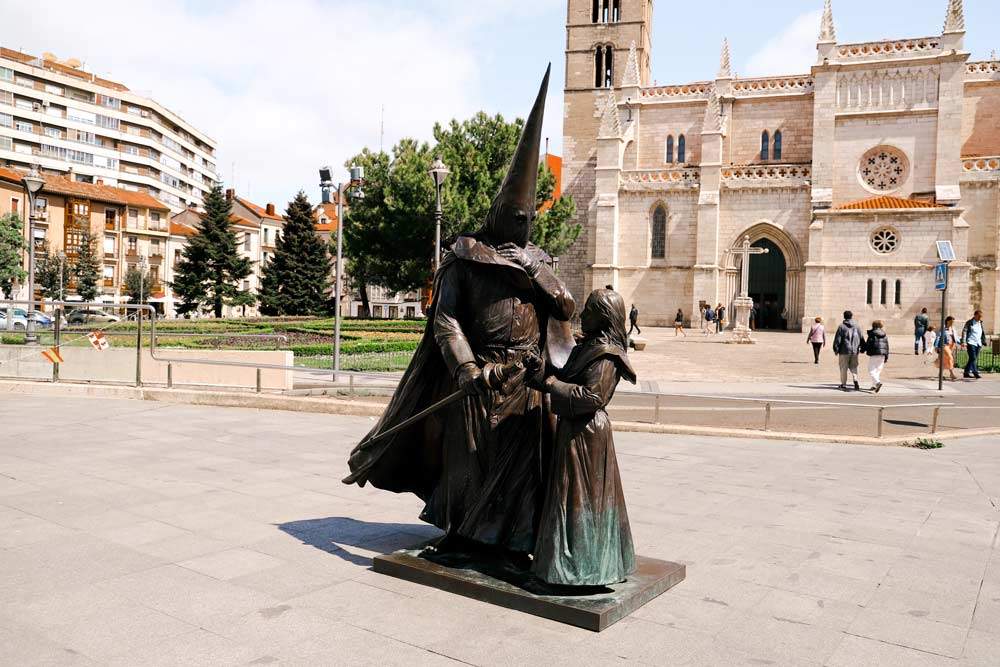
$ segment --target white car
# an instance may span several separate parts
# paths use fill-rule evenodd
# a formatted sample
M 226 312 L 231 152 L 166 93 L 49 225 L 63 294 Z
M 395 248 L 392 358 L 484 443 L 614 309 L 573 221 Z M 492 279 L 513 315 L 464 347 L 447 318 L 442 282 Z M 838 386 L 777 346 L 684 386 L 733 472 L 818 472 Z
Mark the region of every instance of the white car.
M 23 315 L 19 315 L 15 312 L 12 320 L 13 322 L 13 329 L 16 331 L 25 331 L 27 328 L 27 320 Z M 0 332 L 6 331 L 8 327 L 7 316 L 7 309 L 0 309 Z

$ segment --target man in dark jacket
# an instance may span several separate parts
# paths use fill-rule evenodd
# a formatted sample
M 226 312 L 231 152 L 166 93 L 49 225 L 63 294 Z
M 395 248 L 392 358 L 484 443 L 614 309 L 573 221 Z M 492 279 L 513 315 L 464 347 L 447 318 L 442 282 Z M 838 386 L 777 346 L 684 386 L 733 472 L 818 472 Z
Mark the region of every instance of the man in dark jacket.
M 982 322 L 982 311 L 976 310 L 972 318 L 965 323 L 960 341 L 967 351 L 968 360 L 964 370 L 964 378 L 982 379 L 978 367 L 978 358 L 986 338 Z
M 630 336 L 634 328 L 637 332 L 637 333 L 641 335 L 641 330 L 638 325 L 639 311 L 633 303 L 629 313 L 630 327 L 627 334 Z
M 844 321 L 838 328 L 834 338 L 833 351 L 838 357 L 840 372 L 840 382 L 839 389 L 846 391 L 847 376 L 849 371 L 852 377 L 855 390 L 860 390 L 858 371 L 859 359 L 859 353 L 864 344 L 864 338 L 859 329 L 853 320 L 853 313 L 848 310 L 843 313 Z
M 929 326 L 929 318 L 927 314 L 927 308 L 922 308 L 920 313 L 914 317 L 914 354 L 926 353 L 926 344 L 925 335 Z
M 889 357 L 889 347 L 888 338 L 880 320 L 875 320 L 872 324 L 872 328 L 868 331 L 865 349 L 869 357 L 869 373 L 872 379 L 872 391 L 877 394 L 882 387 L 881 374 Z

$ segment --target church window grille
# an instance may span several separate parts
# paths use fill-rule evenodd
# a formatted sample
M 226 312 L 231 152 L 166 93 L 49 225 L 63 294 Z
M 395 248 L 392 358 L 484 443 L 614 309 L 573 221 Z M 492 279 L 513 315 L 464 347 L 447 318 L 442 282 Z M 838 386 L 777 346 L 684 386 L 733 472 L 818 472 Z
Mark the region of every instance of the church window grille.
M 873 279 L 868 279 L 867 284 L 866 301 L 867 305 L 873 305 Z
M 665 158 L 665 163 L 669 164 L 674 162 L 674 139 L 673 135 L 668 136 L 666 141 Z
M 878 193 L 891 192 L 899 189 L 905 182 L 908 171 L 908 162 L 904 154 L 898 149 L 888 146 L 881 146 L 868 151 L 862 158 L 858 167 L 858 176 L 862 183 L 868 190 Z
M 901 305 L 902 289 L 902 283 L 900 279 L 895 280 L 894 304 L 898 306 Z
M 769 158 L 770 138 L 769 134 L 767 130 L 762 131 L 761 140 L 760 161 L 767 161 Z
M 677 151 L 677 162 L 681 164 L 686 163 L 686 142 L 685 135 L 681 134 L 678 138 Z
M 880 305 L 886 305 L 887 301 L 887 281 L 883 278 L 880 285 Z
M 888 227 L 883 227 L 874 231 L 870 238 L 870 242 L 871 246 L 876 253 L 885 255 L 894 252 L 898 247 L 900 240 L 898 232 L 892 228 Z
M 664 259 L 666 246 L 666 225 L 667 219 L 665 207 L 661 205 L 656 208 L 653 215 L 653 219 L 651 239 L 651 256 L 655 259 Z
M 781 160 L 782 154 L 782 132 L 779 130 L 774 132 L 773 139 L 773 160 Z

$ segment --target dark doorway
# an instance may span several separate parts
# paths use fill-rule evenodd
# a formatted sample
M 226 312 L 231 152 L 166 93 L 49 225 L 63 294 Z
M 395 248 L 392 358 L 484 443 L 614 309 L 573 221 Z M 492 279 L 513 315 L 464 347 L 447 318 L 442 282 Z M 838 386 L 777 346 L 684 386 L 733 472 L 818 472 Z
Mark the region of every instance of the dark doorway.
M 762 239 L 752 244 L 753 247 L 766 248 L 769 252 L 765 254 L 752 255 L 750 259 L 749 276 L 749 296 L 754 300 L 756 329 L 787 330 L 787 323 L 785 316 L 786 263 L 783 253 L 777 245 L 768 239 Z

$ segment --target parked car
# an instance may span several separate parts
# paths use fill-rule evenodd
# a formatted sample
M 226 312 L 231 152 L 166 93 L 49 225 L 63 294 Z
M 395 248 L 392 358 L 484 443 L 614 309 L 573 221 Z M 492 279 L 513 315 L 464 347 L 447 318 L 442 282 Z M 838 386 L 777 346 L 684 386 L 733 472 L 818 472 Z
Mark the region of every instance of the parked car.
M 17 331 L 25 331 L 27 328 L 27 321 L 25 317 L 17 315 L 15 311 L 13 318 L 13 328 Z M 0 309 L 0 332 L 7 330 L 7 319 L 6 317 L 7 313 L 6 309 Z
M 35 315 L 36 326 L 43 328 L 49 328 L 53 326 L 54 318 L 48 314 L 38 311 L 33 311 Z M 22 317 L 27 321 L 28 314 L 26 310 L 21 308 L 14 308 L 15 316 Z
M 120 321 L 120 317 L 99 309 L 93 309 L 87 308 L 85 309 L 76 309 L 71 311 L 67 317 L 67 321 L 69 325 L 80 324 L 103 323 L 115 323 Z

